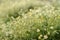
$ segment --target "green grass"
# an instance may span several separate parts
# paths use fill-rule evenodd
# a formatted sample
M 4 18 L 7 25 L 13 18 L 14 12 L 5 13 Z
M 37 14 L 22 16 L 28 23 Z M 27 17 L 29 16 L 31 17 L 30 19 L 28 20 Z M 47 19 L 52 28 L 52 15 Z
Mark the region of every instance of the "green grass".
M 39 1 L 41 0 L 37 1 L 39 0 L 28 0 L 30 1 L 24 0 L 16 0 L 18 1 L 14 0 L 4 0 L 6 1 L 2 0 L 0 4 L 0 40 L 60 40 L 60 4 L 58 2 L 60 1 L 53 1 L 51 2 L 47 0 L 43 1 L 45 0 Z

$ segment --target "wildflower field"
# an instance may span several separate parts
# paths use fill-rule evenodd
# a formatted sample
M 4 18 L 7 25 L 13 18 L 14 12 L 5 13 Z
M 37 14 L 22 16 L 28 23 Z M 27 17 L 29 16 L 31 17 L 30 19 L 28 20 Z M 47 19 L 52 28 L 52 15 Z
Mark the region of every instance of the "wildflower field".
M 60 0 L 0 0 L 0 40 L 60 40 Z

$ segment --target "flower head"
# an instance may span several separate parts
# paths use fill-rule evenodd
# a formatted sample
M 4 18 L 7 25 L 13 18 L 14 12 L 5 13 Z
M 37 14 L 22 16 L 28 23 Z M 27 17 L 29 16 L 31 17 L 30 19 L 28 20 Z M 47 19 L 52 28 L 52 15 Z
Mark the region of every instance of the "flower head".
M 44 35 L 44 39 L 47 39 L 49 37 L 46 35 Z
M 40 29 L 37 29 L 37 32 L 40 32 Z

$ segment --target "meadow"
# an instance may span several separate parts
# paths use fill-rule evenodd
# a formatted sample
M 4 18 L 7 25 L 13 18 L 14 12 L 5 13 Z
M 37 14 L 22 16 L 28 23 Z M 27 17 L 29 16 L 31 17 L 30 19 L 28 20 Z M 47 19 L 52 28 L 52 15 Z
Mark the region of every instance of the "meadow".
M 0 40 L 60 40 L 60 1 L 58 0 L 0 0 Z

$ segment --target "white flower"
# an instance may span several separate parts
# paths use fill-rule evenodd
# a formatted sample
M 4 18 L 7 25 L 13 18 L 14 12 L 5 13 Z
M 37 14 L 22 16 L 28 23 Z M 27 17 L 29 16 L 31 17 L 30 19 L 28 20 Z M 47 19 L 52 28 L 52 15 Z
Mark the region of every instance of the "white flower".
M 40 39 L 42 39 L 40 38 L 44 35 L 41 35 L 37 38 Z
M 51 26 L 50 29 L 53 29 L 53 26 Z
M 41 39 L 41 37 L 38 37 L 38 39 Z
M 29 10 L 32 11 L 32 9 Z
M 40 29 L 37 29 L 37 32 L 40 32 Z
M 49 37 L 46 35 L 44 35 L 44 39 L 47 39 Z
M 43 35 L 40 35 L 41 38 Z

